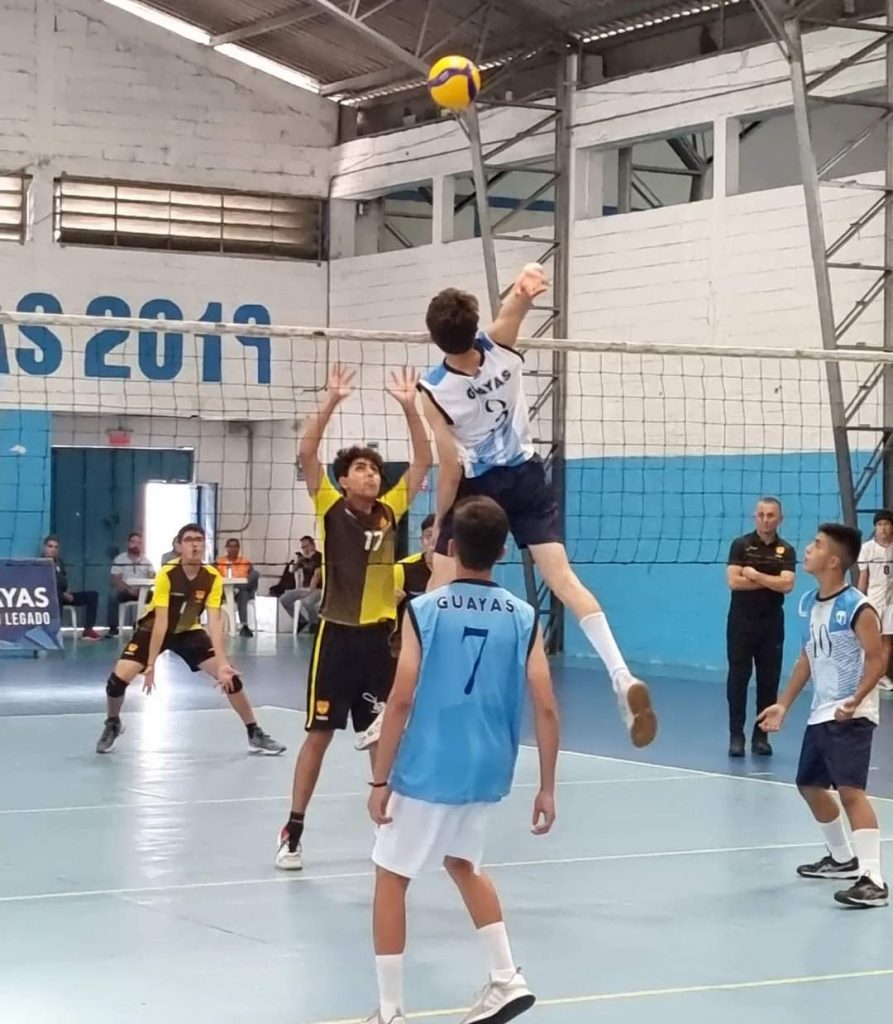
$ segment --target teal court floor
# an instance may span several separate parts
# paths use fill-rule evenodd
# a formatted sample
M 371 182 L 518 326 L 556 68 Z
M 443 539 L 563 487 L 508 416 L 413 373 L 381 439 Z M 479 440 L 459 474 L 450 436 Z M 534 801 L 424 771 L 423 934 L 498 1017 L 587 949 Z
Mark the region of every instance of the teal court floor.
M 376 1003 L 370 920 L 372 826 L 365 814 L 367 763 L 343 736 L 334 744 L 308 819 L 304 873 L 286 876 L 272 866 L 275 837 L 287 813 L 294 754 L 301 739 L 306 642 L 271 638 L 243 643 L 236 656 L 265 728 L 290 746 L 280 759 L 248 756 L 243 727 L 206 682 L 173 664 L 159 674 L 159 691 L 149 700 L 134 692 L 125 711 L 127 731 L 111 756 L 92 753 L 102 722 L 103 685 L 114 653 L 110 643 L 70 647 L 62 658 L 0 662 L 0 1019 L 7 1024 L 249 1024 L 315 1024 L 361 1020 Z M 725 756 L 723 689 L 715 680 L 655 679 L 663 730 L 653 746 L 639 753 L 628 747 L 604 679 L 593 665 L 579 663 L 555 668 L 565 722 L 556 829 L 543 839 L 529 833 L 530 807 L 536 784 L 536 753 L 528 746 L 521 752 L 514 793 L 496 812 L 486 860 L 504 901 L 513 947 L 540 1002 L 525 1018 L 533 1024 L 754 1024 L 888 1022 L 893 1001 L 893 910 L 849 911 L 832 902 L 834 883 L 802 882 L 793 875 L 796 864 L 820 854 L 815 830 L 791 782 L 803 716 L 778 738 L 774 759 L 730 763 Z M 473 931 L 445 874 L 434 874 L 412 885 L 407 961 L 407 1009 L 412 1019 L 455 1022 L 485 979 Z M 873 789 L 884 835 L 893 839 L 890 731 L 877 735 Z

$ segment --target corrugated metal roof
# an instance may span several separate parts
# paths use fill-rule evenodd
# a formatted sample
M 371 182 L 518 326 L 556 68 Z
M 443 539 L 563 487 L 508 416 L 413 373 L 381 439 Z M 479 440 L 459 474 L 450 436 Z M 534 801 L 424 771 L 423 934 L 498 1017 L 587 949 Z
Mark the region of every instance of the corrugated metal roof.
M 445 53 L 456 52 L 490 65 L 526 49 L 540 48 L 562 39 L 579 43 L 652 27 L 656 23 L 704 13 L 745 0 L 142 0 L 148 6 L 178 17 L 216 36 L 240 34 L 235 42 L 307 75 L 324 86 L 345 82 L 339 95 L 355 99 L 397 83 L 423 79 L 420 70 L 411 63 L 414 58 L 428 64 Z M 325 9 L 326 3 L 360 20 L 370 33 Z M 408 56 L 404 60 L 373 34 L 395 43 Z

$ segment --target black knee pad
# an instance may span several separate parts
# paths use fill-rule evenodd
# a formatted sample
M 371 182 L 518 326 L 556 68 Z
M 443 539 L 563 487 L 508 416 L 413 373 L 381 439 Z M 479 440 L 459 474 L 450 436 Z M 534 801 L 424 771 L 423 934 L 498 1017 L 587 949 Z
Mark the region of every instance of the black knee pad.
M 124 697 L 128 684 L 112 672 L 108 679 L 106 687 L 106 692 L 109 697 L 116 698 Z
M 243 688 L 243 684 L 241 678 L 237 675 L 232 676 L 232 688 L 230 693 L 233 694 L 240 692 Z

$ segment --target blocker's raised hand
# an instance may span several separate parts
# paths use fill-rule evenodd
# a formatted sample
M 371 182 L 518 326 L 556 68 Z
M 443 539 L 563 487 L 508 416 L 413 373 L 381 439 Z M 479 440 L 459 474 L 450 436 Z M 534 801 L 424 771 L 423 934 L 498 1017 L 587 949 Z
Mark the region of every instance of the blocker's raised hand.
M 392 372 L 391 381 L 386 387 L 389 394 L 405 408 L 414 408 L 415 404 L 419 377 L 418 372 L 412 368 L 404 367 L 400 370 Z
M 353 390 L 353 380 L 355 376 L 355 371 L 337 363 L 330 368 L 327 391 L 330 396 L 339 402 L 349 397 Z

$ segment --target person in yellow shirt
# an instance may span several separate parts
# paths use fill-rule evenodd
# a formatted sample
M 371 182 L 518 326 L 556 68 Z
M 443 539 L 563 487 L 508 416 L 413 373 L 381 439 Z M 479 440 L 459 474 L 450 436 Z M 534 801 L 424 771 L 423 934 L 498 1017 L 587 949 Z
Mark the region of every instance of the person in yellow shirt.
M 223 594 L 222 577 L 214 566 L 203 563 L 205 532 L 199 524 L 188 524 L 178 532 L 179 558 L 162 567 L 155 579 L 152 598 L 107 681 L 107 716 L 96 749 L 97 753 L 109 753 L 124 730 L 120 715 L 127 688 L 139 674 L 144 676 L 143 691 L 148 694 L 155 689 L 154 672 L 157 658 L 164 650 L 177 654 L 193 672 L 203 671 L 215 680 L 246 727 L 250 752 L 279 755 L 286 749 L 258 726 L 240 677 L 226 659 L 221 607 Z M 207 612 L 208 631 L 201 626 L 201 615 Z
M 248 582 L 235 587 L 234 595 L 239 619 L 241 623 L 240 636 L 249 638 L 254 635 L 247 622 L 248 606 L 256 594 L 260 575 L 247 557 L 242 556 L 240 541 L 232 536 L 225 543 L 225 557 L 218 559 L 216 566 L 222 577 L 236 579 L 244 579 Z
M 392 488 L 382 493 L 383 462 L 379 453 L 371 447 L 355 446 L 339 451 L 333 465 L 336 489 L 319 459 L 319 447 L 326 427 L 336 408 L 351 395 L 354 372 L 336 364 L 331 369 L 326 395 L 317 413 L 309 421 L 300 444 L 300 459 L 307 487 L 314 505 L 323 558 L 323 588 L 319 627 L 311 658 L 307 694 L 306 736 L 295 765 L 290 819 L 280 832 L 275 864 L 284 870 L 300 870 L 303 865 L 301 841 L 304 829 L 304 817 L 335 730 L 344 730 L 350 717 L 355 732 L 362 733 L 372 724 L 391 687 L 393 672 L 390 639 L 397 617 L 394 571 L 397 526 L 420 489 L 432 462 L 430 442 L 416 406 L 417 373 L 408 369 L 394 374 L 387 390 L 405 412 L 413 456 L 407 471 Z

